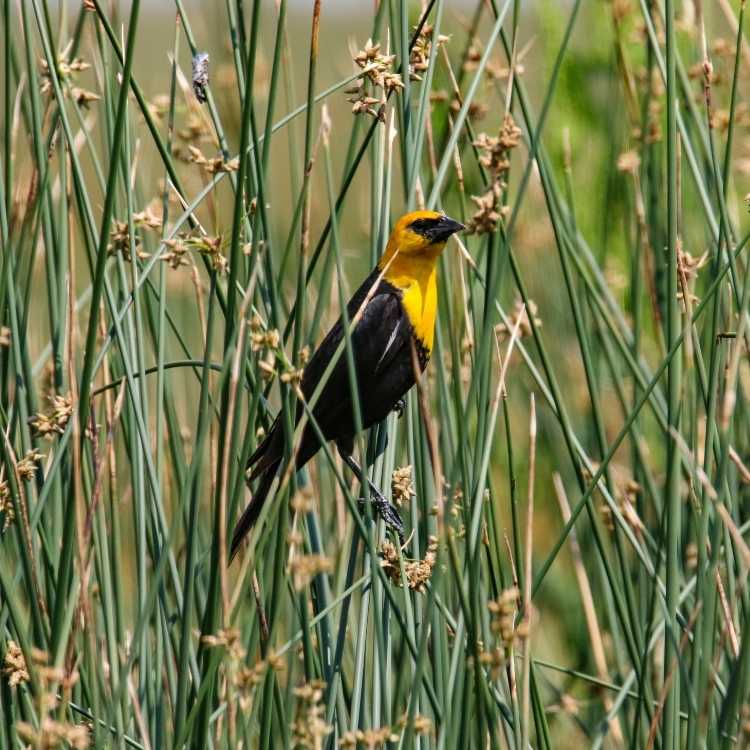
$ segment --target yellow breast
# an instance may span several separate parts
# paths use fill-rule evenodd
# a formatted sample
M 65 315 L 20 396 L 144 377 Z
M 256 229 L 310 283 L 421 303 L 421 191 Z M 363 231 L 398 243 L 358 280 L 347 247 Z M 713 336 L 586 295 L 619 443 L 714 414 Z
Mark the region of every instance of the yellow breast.
M 414 269 L 407 275 L 400 273 L 386 274 L 386 279 L 402 291 L 402 303 L 413 329 L 415 335 L 429 353 L 432 349 L 437 309 L 437 297 L 436 268 L 433 263 L 428 273 L 414 273 Z

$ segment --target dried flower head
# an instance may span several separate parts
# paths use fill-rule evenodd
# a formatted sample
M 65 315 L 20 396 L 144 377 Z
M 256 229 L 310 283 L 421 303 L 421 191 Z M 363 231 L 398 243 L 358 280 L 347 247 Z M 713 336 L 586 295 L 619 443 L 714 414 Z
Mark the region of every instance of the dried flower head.
M 225 649 L 233 660 L 238 660 L 244 658 L 245 651 L 242 645 L 240 632 L 237 628 L 219 629 L 216 635 L 205 634 L 201 637 L 201 641 L 207 646 L 213 648 L 221 647 Z
M 322 750 L 324 738 L 328 736 L 334 729 L 324 721 L 325 707 L 322 701 L 325 682 L 318 680 L 314 680 L 294 689 L 294 693 L 298 700 L 297 705 L 296 717 L 292 725 L 292 744 L 310 750 Z
M 196 250 L 209 259 L 211 267 L 219 274 L 225 274 L 228 269 L 228 261 L 221 251 L 222 241 L 221 235 L 215 236 L 202 235 L 198 236 L 189 236 L 184 238 L 184 242 L 192 249 Z
M 471 72 L 477 69 L 482 56 L 481 42 L 475 37 L 466 53 L 462 67 L 465 72 Z
M 477 121 L 483 119 L 487 114 L 489 110 L 488 106 L 481 101 L 473 100 L 469 106 L 467 116 L 472 121 Z M 463 105 L 463 100 L 456 95 L 450 100 L 450 107 L 451 111 L 457 114 Z
M 32 417 L 29 422 L 37 435 L 50 439 L 56 434 L 62 434 L 73 412 L 73 403 L 71 395 L 64 396 L 58 395 L 54 395 L 49 398 L 52 408 L 49 414 L 39 413 Z
M 640 484 L 635 481 L 627 469 L 620 464 L 612 463 L 609 468 L 610 475 L 612 479 L 614 498 L 624 519 L 637 535 L 643 531 L 644 525 L 637 512 L 636 507 L 638 495 L 643 491 Z M 599 498 L 600 502 L 598 508 L 604 524 L 610 531 L 614 530 L 615 521 L 611 507 L 600 494 Z M 583 475 L 589 481 L 593 480 L 593 476 L 586 468 Z M 594 472 L 598 471 L 599 464 L 592 461 L 592 468 Z
M 314 508 L 314 496 L 309 486 L 305 486 L 297 491 L 291 500 L 290 503 L 291 508 L 297 513 L 304 514 L 311 512 Z
M 113 227 L 110 233 L 110 242 L 108 245 L 107 250 L 110 255 L 114 255 L 121 254 L 123 259 L 127 262 L 132 262 L 131 245 L 131 240 L 128 222 L 124 222 L 117 220 L 112 220 Z M 148 258 L 148 254 L 140 250 L 141 242 L 140 236 L 136 233 L 132 244 L 135 248 L 137 258 L 142 260 Z
M 467 222 L 467 233 L 485 234 L 495 232 L 498 225 L 508 213 L 508 206 L 499 206 L 502 195 L 502 187 L 500 183 L 494 181 L 489 189 L 481 196 L 471 196 L 472 201 L 476 204 L 477 210 Z
M 80 87 L 71 87 L 70 94 L 71 98 L 81 107 L 87 110 L 92 102 L 100 100 L 101 96 L 92 91 L 84 89 Z
M 415 493 L 412 477 L 412 465 L 407 465 L 393 470 L 391 482 L 392 496 L 394 503 L 399 507 L 407 504 Z
M 385 726 L 377 728 L 351 730 L 344 733 L 339 741 L 339 746 L 345 748 L 354 748 L 363 747 L 367 750 L 378 750 L 387 746 L 388 743 L 394 743 L 398 741 L 399 737 L 389 726 Z
M 252 351 L 255 352 L 266 349 L 275 351 L 279 349 L 281 341 L 280 332 L 276 329 L 269 329 L 264 331 L 261 327 L 254 328 L 251 321 L 250 342 Z M 253 319 L 261 320 L 256 315 Z
M 171 268 L 175 269 L 185 265 L 189 265 L 188 252 L 188 247 L 182 238 L 174 238 L 170 240 L 164 240 L 164 245 L 168 248 L 168 252 L 164 253 L 160 256 L 161 260 L 169 264 Z
M 433 725 L 431 720 L 422 714 L 416 713 L 413 718 L 412 724 L 414 728 L 415 733 L 419 735 L 430 735 L 433 731 Z M 398 720 L 398 726 L 402 729 L 406 728 L 408 716 L 405 712 Z
M 19 646 L 12 640 L 8 640 L 6 644 L 6 651 L 2 673 L 8 679 L 8 683 L 11 688 L 30 680 L 24 655 Z
M 493 633 L 498 636 L 503 647 L 507 649 L 513 646 L 515 642 L 526 639 L 529 631 L 523 620 L 516 625 L 520 593 L 516 586 L 503 590 L 497 600 L 490 601 L 488 605 L 491 615 L 490 627 Z
M 45 750 L 50 750 L 54 748 L 71 747 L 75 750 L 86 750 L 90 745 L 90 731 L 88 725 L 67 723 L 57 721 L 48 717 L 42 720 L 38 729 L 26 722 L 17 722 L 16 727 L 19 736 L 23 741 L 28 742 L 31 746 Z
M 344 92 L 349 95 L 348 101 L 352 103 L 352 113 L 356 115 L 359 114 L 366 114 L 378 119 L 382 122 L 385 122 L 384 108 L 374 106 L 380 104 L 381 100 L 368 94 L 364 80 L 360 78 L 349 88 Z
M 436 562 L 437 542 L 436 537 L 430 537 L 424 560 L 403 559 L 404 573 L 408 587 L 412 590 L 422 593 L 431 577 L 434 566 Z M 381 566 L 392 582 L 398 586 L 402 586 L 401 569 L 399 561 L 399 551 L 389 540 L 385 540 L 380 547 Z
M 503 668 L 506 663 L 505 653 L 503 649 L 497 647 L 490 650 L 482 650 L 479 654 L 479 663 L 490 671 L 490 675 L 493 680 L 499 677 Z
M 281 382 L 290 384 L 294 387 L 298 386 L 301 382 L 303 374 L 303 368 L 288 367 L 280 376 Z
M 635 175 L 637 174 L 640 166 L 640 158 L 637 151 L 633 150 L 629 150 L 619 155 L 617 163 L 617 169 L 622 172 Z
M 400 74 L 393 72 L 392 68 L 395 55 L 385 55 L 380 53 L 380 44 L 368 39 L 364 48 L 354 55 L 353 60 L 362 70 L 360 81 L 345 92 L 350 95 L 348 100 L 354 104 L 352 110 L 354 114 L 364 113 L 377 118 L 384 122 L 384 112 L 382 106 L 376 110 L 373 105 L 380 103 L 384 104 L 385 100 L 390 93 L 401 89 L 404 85 Z M 382 90 L 382 99 L 373 95 L 378 88 Z
M 1 531 L 4 533 L 12 524 L 15 519 L 15 511 L 7 481 L 0 481 L 0 514 L 2 514 L 3 521 Z
M 58 58 L 56 69 L 57 75 L 61 81 L 72 80 L 77 74 L 90 68 L 91 66 L 80 58 L 76 58 L 69 62 L 62 56 Z M 46 59 L 40 59 L 40 77 L 41 79 L 40 90 L 42 94 L 50 94 L 53 90 L 52 75 Z
M 508 316 L 508 324 L 500 323 L 495 327 L 495 331 L 499 339 L 502 340 L 510 337 L 513 331 L 518 327 L 517 337 L 521 338 L 531 336 L 533 332 L 531 323 L 533 319 L 534 327 L 538 328 L 542 326 L 542 321 L 537 315 L 538 308 L 533 300 L 528 300 L 528 306 L 524 305 L 523 300 L 517 299 L 515 302 L 514 309 Z M 529 312 L 531 315 L 531 320 L 529 317 Z
M 185 124 L 177 132 L 178 138 L 188 143 L 194 143 L 204 141 L 211 141 L 215 140 L 210 125 L 203 116 L 199 108 L 195 107 L 190 109 Z
M 424 24 L 414 43 L 410 56 L 410 63 L 409 67 L 411 80 L 421 81 L 421 73 L 427 70 L 429 66 L 429 61 L 432 51 L 432 45 L 434 41 L 438 47 L 448 42 L 450 37 L 442 34 L 438 35 L 437 39 L 434 39 L 434 27 L 429 24 Z
M 511 151 L 518 146 L 521 140 L 522 132 L 515 122 L 511 114 L 507 113 L 504 118 L 503 123 L 496 137 L 491 137 L 484 133 L 480 134 L 474 144 L 481 153 L 479 161 L 490 173 L 493 179 L 503 179 L 510 166 L 509 155 Z
M 133 222 L 137 228 L 149 231 L 156 232 L 160 231 L 162 227 L 162 219 L 160 213 L 157 213 L 156 201 L 152 201 L 145 209 L 139 212 L 134 212 L 132 216 Z
M 697 278 L 699 272 L 708 262 L 709 255 L 708 251 L 704 252 L 701 256 L 696 257 L 685 251 L 679 245 L 678 250 L 678 269 L 687 282 L 691 282 Z M 677 297 L 682 299 L 683 293 L 678 291 Z M 691 295 L 692 300 L 697 301 L 697 297 Z
M 0 346 L 5 347 L 10 346 L 11 342 L 11 329 L 6 326 L 0 326 Z
M 239 167 L 239 156 L 226 161 L 222 156 L 211 158 L 206 158 L 200 149 L 193 145 L 188 145 L 188 149 L 190 156 L 190 162 L 198 165 L 202 167 L 206 173 L 213 175 L 217 173 L 224 172 L 228 173 L 237 171 Z
M 31 481 L 34 477 L 38 467 L 38 462 L 44 455 L 33 449 L 27 452 L 22 459 L 17 462 L 16 469 L 22 480 L 27 481 Z
M 333 569 L 333 561 L 329 558 L 323 555 L 317 554 L 302 555 L 297 555 L 291 560 L 290 567 L 290 571 L 293 577 L 294 586 L 297 591 L 301 590 L 311 582 L 316 575 L 323 573 L 330 573 Z

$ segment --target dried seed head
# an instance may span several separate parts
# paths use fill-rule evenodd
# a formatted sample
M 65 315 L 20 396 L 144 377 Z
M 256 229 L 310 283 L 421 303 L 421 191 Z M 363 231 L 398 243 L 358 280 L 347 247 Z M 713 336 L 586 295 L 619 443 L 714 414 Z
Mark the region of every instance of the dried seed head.
M 407 465 L 394 470 L 392 476 L 391 485 L 393 502 L 399 507 L 401 507 L 409 502 L 415 493 L 412 478 L 412 465 Z
M 22 459 L 17 462 L 16 469 L 20 477 L 25 481 L 31 481 L 34 477 L 38 467 L 37 463 L 44 455 L 33 449 L 26 453 Z
M 413 560 L 404 558 L 403 563 L 406 582 L 410 589 L 422 593 L 430 579 L 436 561 L 437 541 L 436 537 L 430 537 L 427 550 L 423 560 Z M 401 570 L 399 562 L 399 551 L 390 541 L 385 540 L 380 547 L 381 565 L 387 575 L 395 585 L 402 586 Z
M 87 109 L 92 102 L 100 100 L 101 96 L 92 91 L 87 90 L 80 87 L 74 87 L 70 89 L 70 94 L 73 100 L 82 108 Z
M 294 745 L 310 750 L 322 750 L 324 738 L 332 732 L 334 728 L 325 723 L 325 706 L 322 701 L 325 682 L 318 680 L 314 680 L 294 689 L 294 693 L 298 700 L 295 720 L 292 724 L 292 740 Z
M 618 158 L 617 165 L 617 169 L 622 172 L 635 175 L 637 174 L 640 166 L 640 158 L 636 150 L 630 150 L 622 153 Z
M 429 61 L 431 54 L 433 41 L 439 46 L 446 43 L 450 40 L 450 36 L 439 35 L 435 41 L 434 36 L 434 27 L 429 24 L 424 24 L 412 48 L 410 55 L 410 61 L 409 70 L 411 79 L 417 81 L 421 81 L 421 73 L 427 70 L 429 66 Z
M 339 746 L 345 748 L 354 748 L 363 747 L 367 750 L 375 750 L 386 747 L 388 743 L 394 743 L 398 741 L 399 737 L 389 726 L 385 726 L 378 728 L 374 728 L 363 730 L 359 729 L 345 732 L 339 741 Z
M 316 575 L 323 573 L 330 573 L 333 569 L 333 562 L 330 558 L 317 554 L 311 554 L 309 555 L 298 555 L 293 558 L 290 564 L 290 570 L 293 576 L 294 586 L 297 591 L 301 590 L 311 582 Z
M 51 412 L 47 414 L 39 413 L 32 417 L 29 422 L 37 435 L 50 439 L 56 434 L 62 434 L 73 412 L 73 404 L 71 395 L 64 396 L 58 395 L 54 395 L 49 399 L 52 406 Z
M 502 185 L 495 181 L 482 196 L 471 196 L 472 201 L 476 204 L 477 210 L 468 221 L 466 232 L 471 233 L 482 234 L 495 232 L 499 224 L 508 212 L 508 207 L 499 205 L 502 195 Z
M 201 166 L 206 173 L 213 175 L 222 172 L 228 173 L 237 171 L 239 167 L 239 156 L 229 160 L 224 160 L 223 157 L 206 158 L 202 152 L 198 147 L 192 145 L 188 145 L 189 157 L 189 162 Z
M 42 720 L 40 726 L 36 729 L 32 724 L 25 722 L 17 722 L 16 727 L 19 737 L 34 747 L 48 749 L 70 746 L 75 750 L 86 750 L 90 745 L 90 729 L 88 725 L 60 722 L 48 717 Z
M 19 646 L 12 640 L 8 640 L 6 644 L 6 652 L 2 672 L 8 680 L 9 686 L 12 688 L 22 683 L 28 682 L 30 678 L 27 669 L 25 658 Z
M 503 647 L 507 649 L 511 647 L 518 641 L 527 637 L 528 629 L 523 620 L 516 625 L 520 593 L 516 586 L 503 590 L 497 600 L 490 601 L 488 605 L 491 615 L 491 629 L 499 638 Z
M 508 316 L 508 324 L 500 323 L 495 327 L 495 331 L 500 340 L 509 338 L 514 330 L 518 328 L 517 336 L 520 338 L 528 337 L 533 334 L 532 321 L 533 320 L 534 327 L 538 328 L 542 326 L 542 321 L 537 315 L 538 309 L 536 303 L 532 300 L 528 300 L 528 305 L 524 305 L 523 300 L 517 299 L 515 302 L 514 309 Z M 531 320 L 529 317 L 529 312 L 531 315 Z
M 15 519 L 15 512 L 7 481 L 0 481 L 0 513 L 3 519 L 2 526 L 0 530 L 4 533 L 12 524 Z

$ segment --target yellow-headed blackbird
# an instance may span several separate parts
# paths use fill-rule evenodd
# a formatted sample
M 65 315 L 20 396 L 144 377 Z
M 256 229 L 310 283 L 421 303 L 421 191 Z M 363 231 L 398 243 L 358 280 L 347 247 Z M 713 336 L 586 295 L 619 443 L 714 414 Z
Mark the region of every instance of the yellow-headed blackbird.
M 437 308 L 436 262 L 450 236 L 464 228 L 462 224 L 434 211 L 416 211 L 403 216 L 397 221 L 382 258 L 348 303 L 347 316 L 349 322 L 360 316 L 350 336 L 359 394 L 362 427 L 367 428 L 383 420 L 401 401 L 429 360 L 432 348 Z M 352 457 L 355 429 L 351 386 L 346 356 L 342 355 L 335 364 L 312 410 L 312 414 L 326 440 L 334 441 L 343 459 L 362 482 L 367 480 Z M 259 478 L 260 482 L 250 502 L 235 527 L 231 551 L 232 557 L 258 516 L 284 456 L 283 429 L 277 418 L 267 435 L 247 462 L 248 481 Z M 305 367 L 300 389 L 306 400 L 310 399 L 344 337 L 344 322 L 341 318 L 328 333 Z M 313 426 L 308 423 L 304 427 L 296 456 L 296 469 L 302 468 L 317 452 L 321 444 Z M 388 525 L 401 534 L 403 527 L 397 512 L 375 488 L 371 486 L 376 508 Z M 297 422 L 302 417 L 303 407 L 297 408 Z

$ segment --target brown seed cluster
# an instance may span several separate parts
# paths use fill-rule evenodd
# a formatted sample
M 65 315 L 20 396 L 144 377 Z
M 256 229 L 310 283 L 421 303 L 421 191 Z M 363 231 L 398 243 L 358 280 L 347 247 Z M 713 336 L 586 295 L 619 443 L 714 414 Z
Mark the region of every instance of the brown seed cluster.
M 687 295 L 691 303 L 700 301 L 698 297 L 692 293 L 692 283 L 697 277 L 699 272 L 708 262 L 709 255 L 708 251 L 704 252 L 701 256 L 696 257 L 683 250 L 680 242 L 677 249 L 677 264 L 680 275 L 684 281 L 684 288 L 677 292 L 677 298 L 681 300 Z
M 393 470 L 391 482 L 392 497 L 393 501 L 397 507 L 401 507 L 407 504 L 415 494 L 412 476 L 412 465 L 407 465 Z
M 412 48 L 409 67 L 411 80 L 418 81 L 422 80 L 421 74 L 429 68 L 429 60 L 432 53 L 432 46 L 434 42 L 438 47 L 448 42 L 451 38 L 445 35 L 439 34 L 436 40 L 434 37 L 434 26 L 428 24 L 424 24 Z
M 305 514 L 314 510 L 314 497 L 309 485 L 297 491 L 291 500 L 290 505 L 293 511 L 300 514 Z
M 399 737 L 389 725 L 377 728 L 372 728 L 364 730 L 359 729 L 345 732 L 339 741 L 339 746 L 345 748 L 354 748 L 363 747 L 367 750 L 378 750 L 387 746 L 388 743 L 393 743 L 397 742 Z
M 48 717 L 43 719 L 40 726 L 36 729 L 32 724 L 25 722 L 17 722 L 16 727 L 19 736 L 24 742 L 28 742 L 31 747 L 49 750 L 56 748 L 70 747 L 76 750 L 86 750 L 90 745 L 90 731 L 88 725 L 64 723 Z
M 637 499 L 642 490 L 641 486 L 632 478 L 627 469 L 619 464 L 611 464 L 609 472 L 614 486 L 613 490 L 614 498 L 624 519 L 637 534 L 643 531 L 644 525 L 637 512 L 636 507 Z M 599 511 L 605 526 L 608 530 L 613 531 L 615 526 L 615 520 L 612 510 L 607 502 L 599 495 Z M 584 474 L 588 482 L 594 477 L 585 469 Z M 599 469 L 598 463 L 592 463 L 592 467 L 595 472 Z
M 260 315 L 254 314 L 249 323 L 251 351 L 262 354 L 258 362 L 261 377 L 269 382 L 275 377 L 277 353 L 281 345 L 281 337 L 278 330 L 272 328 L 266 329 Z
M 295 589 L 299 591 L 308 586 L 315 576 L 322 573 L 330 573 L 333 569 L 333 561 L 329 558 L 323 555 L 317 554 L 301 554 L 295 556 L 290 563 L 290 571 L 292 575 Z
M 15 519 L 15 512 L 9 488 L 7 481 L 0 481 L 0 514 L 2 514 L 3 521 L 0 530 L 3 534 L 11 526 Z
M 369 39 L 364 48 L 354 55 L 353 60 L 362 72 L 354 85 L 344 92 L 349 95 L 348 101 L 352 103 L 352 114 L 366 114 L 385 122 L 384 108 L 385 100 L 392 91 L 397 91 L 404 87 L 400 74 L 394 72 L 392 68 L 396 56 L 381 54 L 380 49 L 381 45 Z M 374 105 L 383 105 L 376 109 Z
M 187 236 L 183 240 L 189 248 L 195 250 L 208 259 L 212 269 L 221 275 L 226 274 L 228 270 L 228 261 L 221 251 L 223 240 L 221 235 L 213 236 L 201 235 L 199 236 Z
M 162 227 L 162 221 L 153 202 L 143 210 L 132 214 L 132 220 L 135 231 L 134 242 L 131 242 L 128 221 L 113 220 L 113 227 L 110 233 L 110 241 L 107 250 L 110 255 L 121 254 L 125 262 L 132 262 L 131 247 L 135 248 L 136 256 L 141 260 L 146 259 L 149 255 L 141 250 L 144 231 L 158 233 Z
M 51 716 L 44 715 L 36 726 L 24 721 L 17 722 L 15 728 L 20 738 L 32 747 L 47 750 L 55 748 L 71 747 L 75 750 L 84 750 L 90 746 L 90 729 L 88 725 L 71 723 L 57 720 Z M 40 700 L 40 706 L 44 712 L 55 712 L 60 702 L 59 691 L 68 696 L 79 677 L 78 672 L 74 670 L 70 671 L 50 665 L 48 653 L 32 648 L 31 656 L 43 691 Z M 2 672 L 7 677 L 12 687 L 29 681 L 28 665 L 22 652 L 13 641 L 8 641 L 5 660 Z
M 63 433 L 68 422 L 73 413 L 73 404 L 71 395 L 54 395 L 49 398 L 52 408 L 49 413 L 39 413 L 32 417 L 29 422 L 37 435 L 51 440 L 55 435 Z
M 518 328 L 517 338 L 529 337 L 533 334 L 532 323 L 537 328 L 542 327 L 542 322 L 537 313 L 538 309 L 533 300 L 528 300 L 528 305 L 524 305 L 523 300 L 517 299 L 515 303 L 513 311 L 508 315 L 508 323 L 501 322 L 495 327 L 495 331 L 500 341 L 510 338 L 514 329 Z M 529 319 L 529 312 L 531 316 Z
M 56 73 L 62 85 L 64 94 L 68 96 L 80 106 L 87 109 L 89 104 L 100 99 L 100 95 L 73 84 L 78 74 L 89 69 L 90 64 L 79 58 L 75 58 L 71 61 L 67 61 L 64 57 L 60 57 L 57 62 Z M 40 89 L 42 94 L 51 96 L 53 92 L 52 74 L 46 59 L 40 59 L 40 76 L 41 80 Z
M 518 588 L 514 586 L 503 591 L 497 600 L 490 601 L 488 605 L 491 615 L 491 630 L 499 638 L 502 645 L 506 650 L 515 644 L 526 639 L 528 635 L 528 625 L 525 619 L 518 621 L 518 610 L 520 593 Z
M 508 207 L 501 205 L 502 197 L 507 185 L 506 179 L 510 166 L 510 153 L 521 141 L 521 130 L 516 125 L 511 114 L 507 113 L 497 136 L 491 137 L 484 133 L 480 134 L 474 144 L 480 152 L 479 161 L 488 172 L 491 182 L 482 196 L 471 196 L 478 209 L 467 224 L 467 231 L 478 234 L 493 233 L 508 211 Z
M 25 481 L 30 481 L 33 479 L 38 468 L 38 462 L 44 455 L 33 449 L 27 452 L 22 459 L 17 462 L 16 469 L 21 479 Z
M 385 747 L 390 743 L 398 742 L 399 736 L 406 726 L 408 717 L 406 713 L 399 718 L 396 726 L 384 726 L 376 728 L 352 730 L 344 733 L 339 741 L 339 746 L 345 748 L 355 748 L 362 747 L 368 750 L 378 750 Z M 418 735 L 429 735 L 433 730 L 433 725 L 429 718 L 417 713 L 413 718 L 414 732 Z
M 292 731 L 292 744 L 308 750 L 322 750 L 325 738 L 333 731 L 333 727 L 327 724 L 324 717 L 325 707 L 322 701 L 325 682 L 318 680 L 314 680 L 294 689 L 294 693 L 298 700 L 296 717 L 291 727 Z
M 207 174 L 212 175 L 223 172 L 227 173 L 236 172 L 239 167 L 239 157 L 227 160 L 220 156 L 213 158 L 207 158 L 197 146 L 190 144 L 188 147 L 190 162 L 200 166 Z
M 22 683 L 28 682 L 30 678 L 24 656 L 19 646 L 12 640 L 8 640 L 6 644 L 6 651 L 2 674 L 7 678 L 9 686 L 12 688 Z
M 404 558 L 403 562 L 405 579 L 409 589 L 422 593 L 430 579 L 436 562 L 436 555 L 438 546 L 437 537 L 430 537 L 424 559 L 420 560 L 413 560 Z M 395 585 L 402 586 L 401 570 L 399 558 L 399 551 L 391 541 L 385 540 L 380 547 L 381 565 L 386 574 Z

